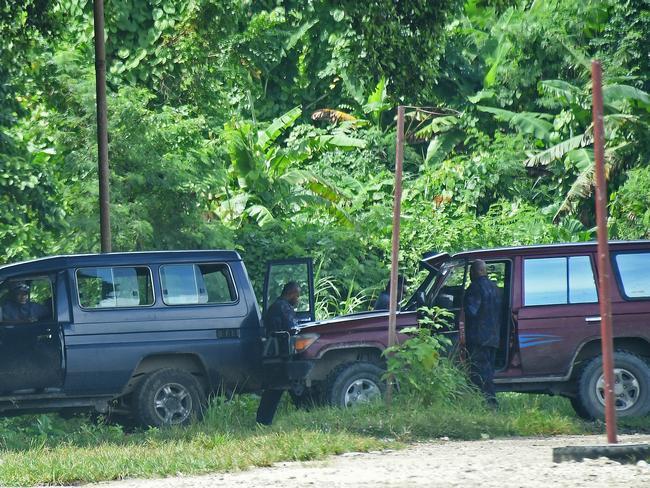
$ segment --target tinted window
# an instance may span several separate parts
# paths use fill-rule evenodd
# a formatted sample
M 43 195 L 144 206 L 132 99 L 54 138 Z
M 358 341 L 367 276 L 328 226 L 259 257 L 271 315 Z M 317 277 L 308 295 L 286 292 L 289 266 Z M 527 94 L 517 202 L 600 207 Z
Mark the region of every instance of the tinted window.
M 151 274 L 149 269 L 145 267 L 100 267 L 96 268 L 84 268 L 76 270 L 79 301 L 81 307 L 90 309 L 103 308 L 114 308 L 148 306 L 154 304 Z
M 590 258 L 588 256 L 566 257 L 557 258 L 529 259 L 524 260 L 524 305 L 543 305 L 577 303 L 592 303 L 597 301 L 597 292 Z
M 627 253 L 625 254 L 616 254 L 615 259 L 616 266 L 623 288 L 624 296 L 631 298 L 650 298 L 650 253 Z
M 164 303 L 171 305 L 202 304 L 221 303 L 229 303 L 236 300 L 236 293 L 229 267 L 223 264 L 179 264 L 161 266 L 160 273 Z

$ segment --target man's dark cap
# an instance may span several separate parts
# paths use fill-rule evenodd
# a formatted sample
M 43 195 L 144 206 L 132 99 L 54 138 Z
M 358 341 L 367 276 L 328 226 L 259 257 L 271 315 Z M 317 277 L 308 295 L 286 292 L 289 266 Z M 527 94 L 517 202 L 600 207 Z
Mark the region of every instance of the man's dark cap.
M 30 290 L 30 286 L 23 282 L 16 282 L 11 285 L 11 290 L 15 292 L 21 291 L 25 292 L 29 292 Z

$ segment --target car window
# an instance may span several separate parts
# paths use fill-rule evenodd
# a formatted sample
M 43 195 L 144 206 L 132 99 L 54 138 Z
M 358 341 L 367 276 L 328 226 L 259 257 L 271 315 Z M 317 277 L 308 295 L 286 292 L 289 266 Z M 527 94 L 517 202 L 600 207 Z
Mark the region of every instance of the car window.
M 78 295 L 80 307 L 91 309 L 118 308 L 130 307 L 149 306 L 154 303 L 152 280 L 150 268 L 142 267 L 97 267 L 95 268 L 81 268 L 76 271 Z
M 628 298 L 650 298 L 650 253 L 627 253 L 615 255 L 615 263 L 619 278 L 622 285 L 624 296 Z
M 524 262 L 524 273 L 525 305 L 538 305 L 567 303 L 567 287 L 566 258 L 549 258 L 547 259 L 526 259 Z
M 506 272 L 508 263 L 504 262 L 487 262 L 486 265 L 487 274 L 488 278 L 494 282 L 500 290 L 504 290 L 507 284 L 506 281 Z
M 570 257 L 524 259 L 524 306 L 578 303 L 592 303 L 597 301 L 597 292 L 590 256 L 576 256 Z
M 297 313 L 305 312 L 309 312 L 310 308 L 309 264 L 305 262 L 289 262 L 276 265 L 274 264 L 270 269 L 268 279 L 268 286 L 267 307 L 273 304 L 281 294 L 283 287 L 289 282 L 293 281 L 297 282 L 300 287 L 300 294 L 298 302 L 295 308 Z
M 237 300 L 236 291 L 230 270 L 227 265 L 218 263 L 210 264 L 182 264 L 164 265 L 160 267 L 160 275 L 164 304 L 171 305 L 206 304 L 232 303 Z
M 569 258 L 568 262 L 569 266 L 569 303 L 592 303 L 598 301 L 597 290 L 594 277 L 591 261 L 588 256 L 578 256 Z
M 54 316 L 53 289 L 51 280 L 47 277 L 25 277 L 5 281 L 0 284 L 0 322 L 32 322 L 52 320 Z
M 466 262 L 463 260 L 445 262 L 440 268 L 435 280 L 431 282 L 426 290 L 425 303 L 426 306 L 438 306 L 444 308 L 450 309 L 454 307 L 454 302 L 460 302 L 462 296 L 465 274 Z

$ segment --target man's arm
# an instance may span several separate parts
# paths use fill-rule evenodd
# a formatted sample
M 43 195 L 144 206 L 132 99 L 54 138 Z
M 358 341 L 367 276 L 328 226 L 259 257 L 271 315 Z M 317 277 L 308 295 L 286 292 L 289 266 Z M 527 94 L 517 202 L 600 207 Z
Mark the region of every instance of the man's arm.
M 479 287 L 473 282 L 468 288 L 466 292 L 465 299 L 465 309 L 466 315 L 472 318 L 476 318 L 480 309 L 481 305 L 481 295 Z
M 298 327 L 298 320 L 295 312 L 292 306 L 288 302 L 284 302 L 282 307 L 283 323 L 287 331 L 291 331 L 293 329 Z

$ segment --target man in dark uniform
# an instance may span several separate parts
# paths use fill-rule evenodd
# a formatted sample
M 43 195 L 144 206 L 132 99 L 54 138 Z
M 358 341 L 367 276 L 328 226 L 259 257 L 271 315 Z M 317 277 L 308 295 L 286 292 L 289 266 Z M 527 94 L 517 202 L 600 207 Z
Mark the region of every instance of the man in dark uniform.
M 263 318 L 264 325 L 266 329 L 267 337 L 273 337 L 275 332 L 290 332 L 298 326 L 295 308 L 298 304 L 300 293 L 300 286 L 294 281 L 286 283 L 279 298 L 268 309 Z M 264 425 L 271 425 L 282 395 L 284 390 L 267 389 L 263 391 L 256 417 L 257 422 Z
M 465 295 L 466 344 L 470 362 L 470 379 L 482 392 L 490 406 L 496 407 L 497 405 L 493 381 L 495 357 L 499 342 L 499 323 L 500 309 L 498 289 L 495 283 L 488 278 L 485 261 L 477 260 L 472 263 L 470 270 L 471 285 L 467 288 Z
M 23 282 L 16 282 L 10 285 L 10 294 L 9 299 L 2 305 L 2 320 L 16 322 L 35 322 L 50 316 L 50 312 L 47 307 L 30 301 L 30 286 Z
M 389 310 L 390 302 L 390 280 L 386 286 L 385 290 L 380 293 L 378 297 L 374 306 L 374 310 L 378 311 L 381 310 Z M 399 308 L 399 303 L 402 299 L 406 292 L 406 286 L 407 284 L 404 276 L 400 275 L 398 277 L 398 287 L 397 285 L 398 295 L 397 302 Z

